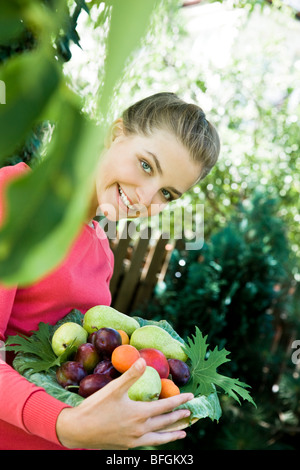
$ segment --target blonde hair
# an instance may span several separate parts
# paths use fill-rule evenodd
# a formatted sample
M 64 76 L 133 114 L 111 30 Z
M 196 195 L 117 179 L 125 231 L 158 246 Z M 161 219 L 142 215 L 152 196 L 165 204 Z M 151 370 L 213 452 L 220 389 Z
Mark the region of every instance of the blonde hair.
M 161 92 L 150 96 L 137 102 L 125 110 L 122 116 L 124 129 L 124 132 L 128 134 L 142 134 L 148 136 L 155 130 L 163 129 L 172 132 L 187 149 L 190 153 L 192 159 L 201 164 L 201 173 L 198 180 L 202 180 L 211 170 L 216 163 L 218 159 L 220 151 L 220 140 L 216 129 L 206 118 L 205 114 L 199 106 L 191 103 L 187 103 L 178 97 L 176 94 L 168 92 Z

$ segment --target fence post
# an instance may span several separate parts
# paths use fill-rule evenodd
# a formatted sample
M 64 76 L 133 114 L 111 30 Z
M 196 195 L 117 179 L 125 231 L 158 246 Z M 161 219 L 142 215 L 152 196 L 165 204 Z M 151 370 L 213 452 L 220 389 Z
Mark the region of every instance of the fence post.
M 141 280 L 139 285 L 132 305 L 133 310 L 144 302 L 148 301 L 152 294 L 154 288 L 158 280 L 159 275 L 166 257 L 167 252 L 166 249 L 166 244 L 168 243 L 168 239 L 164 233 L 159 238 L 157 242 L 153 247 L 148 256 L 147 260 L 147 264 L 144 269 L 142 273 Z
M 116 296 L 113 302 L 113 307 L 118 310 L 124 313 L 127 313 L 132 301 L 132 297 L 139 282 L 144 261 L 149 242 L 149 238 L 150 230 L 148 226 L 141 232 L 141 236 L 133 253 L 132 258 L 129 269 L 125 272 L 120 286 L 117 290 Z
M 127 220 L 121 236 L 119 236 L 119 239 L 115 249 L 113 250 L 114 256 L 114 270 L 113 275 L 110 282 L 110 290 L 113 299 L 120 279 L 123 274 L 124 270 L 124 260 L 126 256 L 129 244 L 131 240 L 128 233 L 128 228 L 130 223 L 131 222 Z

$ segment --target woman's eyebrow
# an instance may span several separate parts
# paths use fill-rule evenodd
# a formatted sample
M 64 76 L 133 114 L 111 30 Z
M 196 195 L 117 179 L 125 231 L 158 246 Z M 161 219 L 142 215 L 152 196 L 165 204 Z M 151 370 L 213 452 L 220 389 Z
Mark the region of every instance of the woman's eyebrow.
M 150 151 L 149 150 L 145 150 L 153 159 L 155 163 L 157 169 L 160 175 L 164 174 L 163 173 L 161 168 L 160 163 L 156 155 Z M 169 189 L 180 197 L 181 197 L 183 193 L 182 193 L 173 187 L 170 187 Z
M 169 189 L 180 197 L 181 197 L 183 193 L 179 191 L 175 188 L 174 187 L 170 187 Z
M 160 163 L 156 155 L 150 151 L 146 150 L 145 149 L 146 153 L 148 153 L 151 157 L 152 155 L 152 157 L 154 161 L 158 171 L 161 176 L 163 173 L 161 168 Z

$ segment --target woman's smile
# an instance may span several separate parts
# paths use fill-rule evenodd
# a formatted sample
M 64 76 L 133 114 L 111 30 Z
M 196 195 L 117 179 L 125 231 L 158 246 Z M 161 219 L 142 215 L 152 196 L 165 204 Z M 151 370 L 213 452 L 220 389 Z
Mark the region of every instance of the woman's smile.
M 121 187 L 120 185 L 117 185 L 120 198 L 123 203 L 128 209 L 132 209 L 133 204 L 131 200 L 130 200 L 125 192 Z
M 131 199 L 129 199 L 127 195 L 123 189 L 118 183 L 117 185 L 117 197 L 118 203 L 122 212 L 125 212 L 127 217 L 131 218 L 135 218 L 143 216 L 146 217 L 148 213 L 148 209 L 146 206 L 137 203 L 133 204 Z M 122 214 L 119 213 L 119 218 Z

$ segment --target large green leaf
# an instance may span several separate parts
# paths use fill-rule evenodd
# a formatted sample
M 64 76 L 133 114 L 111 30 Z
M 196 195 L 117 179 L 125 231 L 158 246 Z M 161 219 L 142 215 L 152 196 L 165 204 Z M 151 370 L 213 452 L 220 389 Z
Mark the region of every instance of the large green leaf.
M 137 0 L 109 0 L 104 3 L 112 6 L 112 12 L 109 32 L 107 42 L 107 54 L 105 64 L 105 75 L 100 97 L 99 106 L 101 112 L 105 117 L 105 110 L 109 107 L 109 102 L 113 94 L 114 88 L 122 78 L 123 70 L 131 54 L 139 45 L 142 38 L 149 27 L 149 21 L 156 5 L 158 4 L 158 0 L 149 0 L 145 1 Z
M 44 108 L 48 104 L 47 110 L 56 111 L 56 124 L 54 144 L 42 164 L 24 177 L 12 184 L 8 193 L 8 217 L 5 225 L 0 233 L 0 280 L 7 285 L 15 284 L 26 285 L 36 281 L 57 265 L 63 258 L 79 230 L 87 212 L 92 184 L 92 176 L 95 169 L 106 130 L 106 123 L 98 130 L 81 115 L 79 103 L 74 103 L 71 93 L 66 93 L 61 84 L 58 92 L 53 96 L 61 77 L 52 61 L 48 58 L 46 50 L 41 49 L 8 62 L 4 77 L 13 85 L 12 92 L 7 92 L 7 104 L 1 108 L 0 125 L 2 137 L 0 141 L 0 156 L 4 157 L 17 146 L 38 117 L 48 118 Z M 109 32 L 107 58 L 105 66 L 105 76 L 100 103 L 101 112 L 103 116 L 107 115 L 114 91 L 126 62 L 144 34 L 156 1 L 141 2 L 137 0 L 116 0 L 111 2 L 112 7 L 111 24 Z
M 185 404 L 179 406 L 175 409 L 189 409 L 191 413 L 189 418 L 191 422 L 195 419 L 202 419 L 207 417 L 213 420 L 219 421 L 222 414 L 222 410 L 220 404 L 217 392 L 215 391 L 207 396 L 203 395 L 196 396 L 191 400 Z
M 16 37 L 20 35 L 24 30 L 24 23 L 22 22 L 22 18 L 20 14 L 20 10 L 17 5 L 12 2 L 4 1 L 0 0 L 0 44 L 7 44 L 11 39 Z
M 9 188 L 8 197 L 10 208 L 7 222 L 0 233 L 0 276 L 6 284 L 16 284 L 25 285 L 36 280 L 43 275 L 45 271 L 55 267 L 67 252 L 70 242 L 78 233 L 88 205 L 91 193 L 93 169 L 98 158 L 99 149 L 96 145 L 96 135 L 101 137 L 101 132 L 79 112 L 78 106 L 69 100 L 61 104 L 67 125 L 57 125 L 56 134 L 47 158 L 34 170 L 12 183 Z
M 49 56 L 43 47 L 39 49 L 16 56 L 7 61 L 0 69 L 0 79 L 6 84 L 6 104 L 0 107 L 0 161 L 6 158 L 20 145 L 39 119 L 41 114 L 51 99 L 59 84 L 61 79 L 61 73 L 53 57 Z

